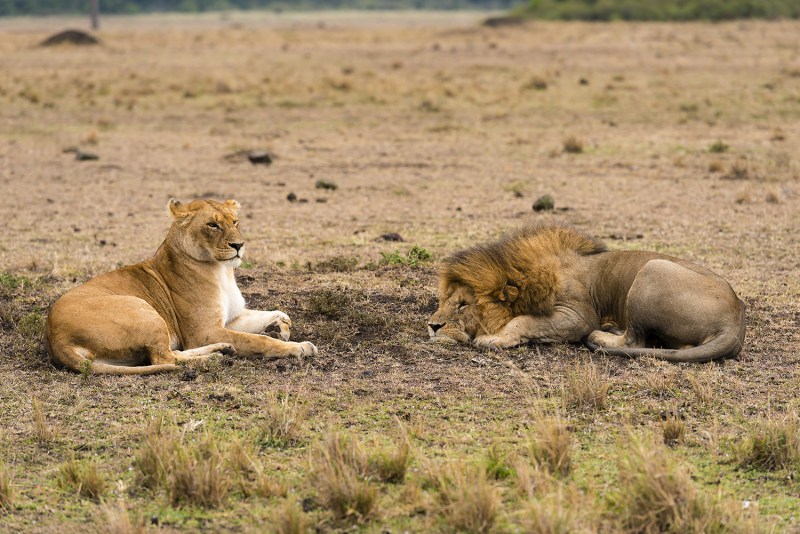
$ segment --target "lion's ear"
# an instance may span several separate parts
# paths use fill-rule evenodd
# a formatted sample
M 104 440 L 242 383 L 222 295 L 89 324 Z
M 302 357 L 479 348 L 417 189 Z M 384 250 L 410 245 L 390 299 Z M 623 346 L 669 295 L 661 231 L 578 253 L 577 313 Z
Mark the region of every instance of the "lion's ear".
M 512 303 L 513 303 L 518 299 L 519 295 L 519 288 L 511 285 L 506 285 L 504 288 L 502 293 L 505 298 L 502 300 L 507 300 Z
M 177 218 L 185 215 L 186 210 L 183 204 L 175 198 L 170 198 L 169 202 L 167 207 L 170 214 L 173 218 Z
M 228 199 L 230 200 L 226 200 L 224 204 L 230 209 L 235 212 L 239 212 L 238 211 L 241 207 L 239 202 L 233 199 Z

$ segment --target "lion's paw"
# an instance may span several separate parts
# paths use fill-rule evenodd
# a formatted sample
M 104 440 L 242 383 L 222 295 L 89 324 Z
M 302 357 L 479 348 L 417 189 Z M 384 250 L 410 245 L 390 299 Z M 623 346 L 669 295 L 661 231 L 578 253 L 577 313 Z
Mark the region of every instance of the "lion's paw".
M 310 357 L 318 355 L 318 350 L 315 345 L 307 341 L 303 341 L 305 342 L 296 343 L 293 348 L 295 349 L 291 355 L 302 358 Z
M 504 336 L 483 335 L 476 337 L 474 342 L 476 346 L 486 349 L 500 350 L 519 345 L 519 342 L 514 342 L 514 340 Z

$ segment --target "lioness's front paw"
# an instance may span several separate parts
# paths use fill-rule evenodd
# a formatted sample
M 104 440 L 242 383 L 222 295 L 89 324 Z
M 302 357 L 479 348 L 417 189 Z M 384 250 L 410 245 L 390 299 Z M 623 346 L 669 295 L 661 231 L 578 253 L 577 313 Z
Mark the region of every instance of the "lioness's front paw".
M 291 355 L 302 358 L 314 356 L 317 356 L 318 350 L 315 345 L 307 341 L 302 342 L 293 344 L 293 350 Z
M 275 311 L 276 316 L 272 325 L 277 325 L 280 330 L 279 336 L 283 341 L 287 341 L 290 339 L 292 322 L 289 316 L 285 312 Z
M 474 340 L 474 344 L 479 347 L 493 349 L 502 349 L 512 347 L 520 344 L 521 340 L 506 336 L 490 335 L 482 335 L 476 337 Z

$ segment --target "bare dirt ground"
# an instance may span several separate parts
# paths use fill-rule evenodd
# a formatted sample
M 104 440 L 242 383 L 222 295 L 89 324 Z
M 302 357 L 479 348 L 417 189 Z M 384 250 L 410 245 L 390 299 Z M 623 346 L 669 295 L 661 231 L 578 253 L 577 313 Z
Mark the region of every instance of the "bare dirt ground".
M 800 119 L 800 23 L 650 24 L 533 23 L 501 29 L 482 28 L 479 14 L 337 14 L 120 17 L 105 19 L 99 47 L 37 47 L 52 32 L 79 24 L 65 19 L 0 20 L 0 282 L 0 380 L 0 457 L 11 477 L 13 499 L 0 519 L 0 529 L 19 531 L 109 531 L 111 520 L 98 502 L 124 502 L 156 529 L 260 531 L 281 526 L 289 502 L 303 502 L 302 521 L 319 530 L 448 531 L 458 524 L 453 505 L 425 474 L 444 464 L 482 465 L 493 443 L 513 458 L 527 443 L 536 413 L 559 413 L 572 433 L 573 469 L 556 487 L 573 491 L 598 517 L 581 524 L 584 530 L 623 530 L 612 496 L 624 491 L 616 462 L 629 432 L 661 439 L 663 414 L 679 413 L 686 435 L 668 451 L 700 491 L 749 517 L 760 517 L 758 530 L 800 531 L 797 462 L 769 472 L 740 464 L 736 452 L 759 420 L 797 421 L 800 326 Z M 738 359 L 704 367 L 593 358 L 609 388 L 606 405 L 588 412 L 567 403 L 570 374 L 590 358 L 587 349 L 571 345 L 534 346 L 498 353 L 428 344 L 424 320 L 436 307 L 436 262 L 455 250 L 533 221 L 562 220 L 606 240 L 612 248 L 654 249 L 701 263 L 725 277 L 748 305 L 747 346 Z M 87 377 L 52 368 L 43 349 L 41 319 L 56 296 L 93 275 L 152 256 L 168 228 L 168 198 L 237 198 L 241 203 L 248 256 L 238 278 L 250 307 L 285 310 L 295 321 L 294 340 L 309 339 L 320 347 L 319 357 L 299 362 L 228 359 L 176 374 L 142 378 Z M 252 455 L 278 488 L 255 496 L 241 489 L 209 509 L 172 502 L 163 492 L 142 488 L 135 470 L 149 420 L 164 415 L 174 426 L 250 443 L 277 395 L 288 396 L 306 410 L 301 438 L 290 447 L 257 446 Z M 335 426 L 374 446 L 398 434 L 400 425 L 409 429 L 414 457 L 403 485 L 376 483 L 377 503 L 372 512 L 337 515 L 321 495 L 312 460 L 316 443 Z M 532 532 L 531 519 L 544 494 L 519 491 L 519 475 L 490 482 L 499 504 L 486 529 L 461 526 L 464 531 Z M 63 465 L 73 459 L 95 461 L 108 483 L 102 497 L 93 499 L 58 481 Z M 405 254 L 415 244 L 431 252 L 434 260 L 415 266 L 388 264 L 383 255 Z M 252 165 L 237 152 L 254 149 L 274 153 L 272 165 Z M 50 437 L 37 433 L 31 398 L 39 398 Z M 554 197 L 556 211 L 533 213 L 531 203 L 543 193 Z M 78 161 L 68 147 L 95 154 L 99 160 Z M 579 154 L 563 150 L 570 137 L 583 147 Z M 400 233 L 404 243 L 380 240 L 388 232 Z

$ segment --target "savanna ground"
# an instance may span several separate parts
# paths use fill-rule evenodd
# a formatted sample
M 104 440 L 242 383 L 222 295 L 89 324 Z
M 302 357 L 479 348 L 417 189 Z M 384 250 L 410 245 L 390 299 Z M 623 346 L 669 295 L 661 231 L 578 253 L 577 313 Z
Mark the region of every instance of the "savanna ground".
M 495 29 L 482 27 L 477 14 L 340 14 L 107 17 L 97 47 L 37 47 L 47 35 L 83 20 L 0 20 L 0 293 L 0 437 L 0 530 L 40 532 L 167 530 L 386 531 L 560 532 L 575 531 L 798 531 L 800 506 L 798 408 L 800 221 L 800 22 L 653 24 L 536 23 Z M 425 321 L 436 305 L 436 261 L 462 247 L 533 221 L 562 220 L 606 240 L 612 248 L 653 249 L 702 263 L 727 278 L 748 306 L 746 347 L 738 359 L 707 365 L 666 365 L 655 361 L 597 357 L 578 345 L 530 346 L 498 353 L 428 343 Z M 165 204 L 171 198 L 236 198 L 241 202 L 248 260 L 237 273 L 250 307 L 285 310 L 294 320 L 293 339 L 316 342 L 321 354 L 304 362 L 226 358 L 171 374 L 141 378 L 89 376 L 54 369 L 43 348 L 42 319 L 56 296 L 94 275 L 153 255 L 169 225 Z M 240 151 L 258 149 L 275 154 L 272 165 L 251 165 Z M 542 194 L 553 195 L 556 211 L 533 212 L 530 205 Z M 414 245 L 432 254 L 432 260 L 406 261 Z M 78 161 L 69 147 L 96 154 L 99 161 Z M 381 240 L 390 232 L 401 233 L 404 243 Z

